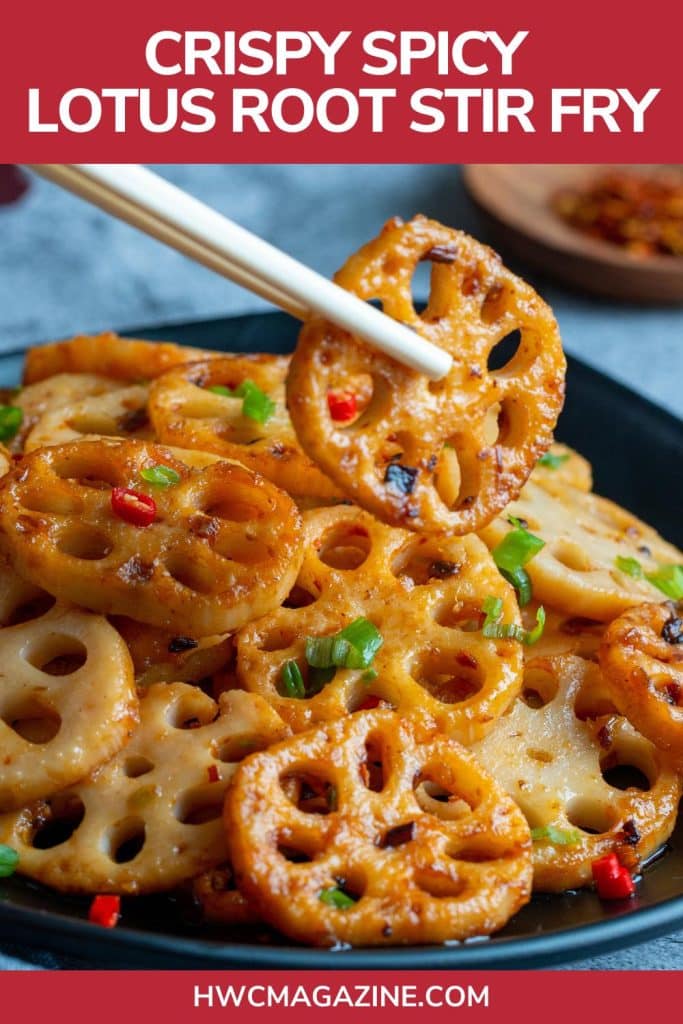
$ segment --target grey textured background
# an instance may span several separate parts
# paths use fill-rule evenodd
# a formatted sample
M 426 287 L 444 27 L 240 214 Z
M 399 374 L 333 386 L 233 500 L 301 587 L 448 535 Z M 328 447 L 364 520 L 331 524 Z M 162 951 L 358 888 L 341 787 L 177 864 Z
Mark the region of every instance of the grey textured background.
M 34 179 L 31 190 L 19 204 L 0 208 L 0 350 L 65 336 L 72 333 L 242 313 L 265 308 L 265 303 L 48 184 Z M 462 187 L 458 168 L 443 166 L 183 166 L 160 167 L 161 174 L 325 274 L 329 274 L 361 243 L 373 236 L 387 217 L 420 212 L 481 235 L 481 227 Z M 680 415 L 683 360 L 683 312 L 679 309 L 649 309 L 621 306 L 571 293 L 533 273 L 528 275 L 555 308 L 567 350 Z M 683 965 L 683 933 L 573 965 L 585 969 L 680 969 Z M 0 968 L 13 969 L 21 964 L 0 952 Z M 52 957 L 41 957 L 44 966 L 60 966 Z

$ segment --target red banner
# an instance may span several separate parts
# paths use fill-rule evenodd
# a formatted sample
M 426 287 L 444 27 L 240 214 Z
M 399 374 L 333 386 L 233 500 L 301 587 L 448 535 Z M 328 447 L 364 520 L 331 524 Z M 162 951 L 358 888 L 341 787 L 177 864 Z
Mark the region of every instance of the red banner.
M 70 0 L 70 4 L 5 4 L 0 39 L 0 159 L 6 162 L 535 162 L 675 162 L 683 160 L 680 126 L 680 4 L 653 0 L 633 16 L 627 8 L 581 0 L 559 7 L 529 0 L 473 6 L 407 7 L 386 0 L 337 7 L 307 0 L 237 6 L 214 2 L 193 5 L 170 0 L 93 5 L 85 0 Z
M 556 1024 L 575 1024 L 577 1019 L 635 1019 L 652 1013 L 652 993 L 656 990 L 658 1005 L 676 1007 L 680 993 L 680 975 L 666 972 L 537 972 L 533 974 L 505 972 L 249 972 L 217 971 L 192 972 L 85 972 L 5 973 L 1 977 L 4 1016 L 33 1024 L 67 1012 L 72 1024 L 120 1024 L 122 1019 L 143 1020 L 150 1014 L 168 1024 L 217 1019 L 222 1014 L 231 1021 L 320 1021 L 322 1013 L 328 1021 L 419 1021 L 427 1012 L 430 1019 L 464 1019 L 495 1024 L 542 1017 Z

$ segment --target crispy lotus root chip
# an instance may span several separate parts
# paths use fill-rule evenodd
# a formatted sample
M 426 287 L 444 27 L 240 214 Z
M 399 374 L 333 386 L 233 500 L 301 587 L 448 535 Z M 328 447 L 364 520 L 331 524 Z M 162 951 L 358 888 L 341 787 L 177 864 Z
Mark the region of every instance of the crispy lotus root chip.
M 212 452 L 236 460 L 261 473 L 291 494 L 322 498 L 341 497 L 340 492 L 301 449 L 286 409 L 284 384 L 290 360 L 288 356 L 257 354 L 253 355 L 232 355 L 175 368 L 156 381 L 151 388 L 150 413 L 159 440 L 165 443 Z M 272 415 L 263 423 L 242 414 L 243 400 L 214 392 L 211 388 L 222 387 L 234 391 L 246 380 L 250 380 L 276 404 Z
M 598 666 L 574 655 L 535 659 L 526 665 L 523 692 L 509 713 L 498 721 L 487 737 L 472 749 L 478 760 L 519 804 L 533 830 L 559 830 L 559 837 L 539 835 L 534 845 L 534 888 L 545 891 L 563 891 L 591 883 L 591 861 L 616 849 L 622 862 L 633 870 L 667 840 L 674 827 L 681 788 L 680 781 L 656 748 L 617 713 L 608 696 Z
M 130 657 L 120 637 L 104 618 L 76 609 L 55 608 L 41 617 L 15 626 L 0 629 L 0 808 L 4 812 L 53 794 L 79 780 L 123 748 L 137 722 L 137 700 Z
M 278 606 L 292 587 L 301 561 L 300 517 L 291 499 L 268 482 L 236 463 L 216 462 L 201 470 L 191 468 L 167 448 L 138 442 L 84 441 L 33 451 L 0 482 L 0 524 L 9 556 L 17 573 L 61 598 L 106 614 L 134 615 L 136 619 L 180 634 L 198 637 L 228 632 Z M 126 488 L 152 495 L 158 509 L 154 523 L 143 528 L 120 519 L 112 510 L 112 488 Z M 157 488 L 141 479 L 141 470 L 163 464 L 178 473 L 180 483 Z
M 480 737 L 515 698 L 521 680 L 522 646 L 514 640 L 485 639 L 481 633 L 483 599 L 501 597 L 505 622 L 520 622 L 515 596 L 476 537 L 430 539 L 388 527 L 357 507 L 339 506 L 304 514 L 304 561 L 295 586 L 282 608 L 244 627 L 237 636 L 238 674 L 243 686 L 266 697 L 296 732 L 316 722 L 334 720 L 371 702 L 388 704 L 405 714 L 422 715 L 436 722 L 445 733 L 467 744 Z M 334 634 L 359 617 L 368 618 L 382 634 L 383 642 L 371 665 L 377 676 L 369 681 L 364 671 L 340 668 L 324 686 L 305 662 L 305 638 Z M 297 662 L 305 685 L 305 697 L 287 695 L 282 669 L 289 661 Z
M 220 671 L 230 662 L 233 650 L 232 638 L 224 635 L 210 636 L 196 639 L 185 635 L 179 635 L 120 616 L 114 616 L 111 621 L 125 641 L 133 662 L 137 686 L 142 690 L 157 682 L 183 682 L 198 683 Z
M 629 610 L 610 624 L 606 631 L 599 654 L 609 694 L 618 710 L 641 732 L 659 748 L 668 753 L 679 771 L 683 771 L 683 602 L 660 604 L 646 604 Z
M 124 388 L 118 387 L 106 394 L 92 395 L 48 410 L 39 419 L 26 438 L 24 446 L 25 451 L 80 440 L 88 436 L 125 438 L 136 440 L 148 440 L 154 437 L 147 413 L 149 389 L 146 385 L 134 385 Z
M 662 593 L 643 578 L 634 578 L 617 567 L 617 557 L 635 559 L 646 573 L 654 573 L 660 564 L 683 562 L 683 553 L 659 536 L 656 531 L 610 500 L 558 482 L 553 485 L 553 492 L 529 480 L 518 499 L 480 533 L 491 550 L 497 546 L 512 527 L 507 517 L 516 517 L 545 542 L 545 546 L 525 567 L 532 581 L 534 597 L 570 614 L 607 622 L 629 607 L 660 598 Z
M 141 893 L 168 889 L 225 861 L 226 847 L 221 818 L 224 795 L 237 763 L 248 753 L 281 739 L 288 732 L 272 709 L 259 697 L 235 691 L 222 697 L 219 705 L 195 687 L 177 683 L 153 685 L 140 704 L 140 722 L 127 747 L 88 780 L 0 819 L 0 840 L 20 852 L 20 872 L 61 891 Z
M 554 441 L 547 454 L 547 463 L 540 462 L 536 464 L 531 477 L 535 482 L 552 489 L 557 484 L 568 484 L 584 492 L 591 492 L 593 485 L 592 467 L 589 461 L 569 446 Z
M 441 942 L 494 932 L 528 901 L 532 874 L 528 828 L 519 810 L 465 749 L 441 734 L 422 732 L 417 724 L 386 710 L 374 710 L 324 725 L 246 759 L 236 772 L 226 798 L 225 821 L 231 858 L 239 888 L 264 919 L 294 939 L 321 946 L 341 941 L 362 945 Z
M 27 351 L 24 372 L 24 384 L 31 384 L 62 373 L 81 374 L 99 374 L 120 381 L 132 382 L 155 378 L 173 366 L 195 359 L 210 358 L 217 353 L 166 342 L 159 342 L 122 338 L 111 331 L 92 336 L 77 336 L 69 340 L 31 348 Z
M 203 921 L 212 924 L 231 925 L 256 924 L 262 920 L 254 908 L 236 886 L 232 866 L 227 862 L 198 876 L 193 882 L 192 891 L 195 902 L 201 909 Z
M 405 224 L 397 219 L 388 222 L 380 235 L 351 257 L 335 277 L 336 282 L 365 300 L 380 299 L 384 312 L 454 355 L 453 369 L 437 383 L 381 354 L 328 322 L 313 319 L 303 327 L 288 375 L 288 402 L 293 424 L 304 449 L 350 497 L 388 523 L 420 531 L 464 534 L 482 527 L 519 492 L 539 456 L 548 448 L 563 400 L 565 363 L 557 325 L 550 309 L 528 285 L 508 271 L 494 252 L 466 235 L 419 216 Z M 356 392 L 370 381 L 373 389 L 358 416 L 345 423 L 334 422 L 328 407 L 329 392 Z M 421 259 L 433 263 L 428 307 L 419 315 L 412 302 L 411 279 Z M 500 370 L 487 368 L 493 348 L 518 329 L 522 338 L 515 354 Z

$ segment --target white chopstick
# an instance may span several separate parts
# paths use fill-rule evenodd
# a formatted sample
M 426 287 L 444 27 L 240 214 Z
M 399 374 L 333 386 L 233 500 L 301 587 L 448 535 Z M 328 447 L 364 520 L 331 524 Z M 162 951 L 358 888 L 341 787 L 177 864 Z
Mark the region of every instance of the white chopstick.
M 451 369 L 452 357 L 445 351 L 294 259 L 140 165 L 54 165 L 29 165 L 32 170 L 107 211 L 303 320 L 314 314 L 322 316 L 368 342 L 395 359 L 435 380 L 441 379 Z

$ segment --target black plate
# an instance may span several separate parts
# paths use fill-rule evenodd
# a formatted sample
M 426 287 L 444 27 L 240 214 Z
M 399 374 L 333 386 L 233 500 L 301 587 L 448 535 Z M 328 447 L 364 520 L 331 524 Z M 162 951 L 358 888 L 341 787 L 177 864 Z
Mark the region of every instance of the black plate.
M 263 943 L 246 942 L 244 934 L 228 939 L 225 934 L 197 930 L 189 918 L 182 924 L 183 908 L 167 898 L 153 897 L 124 901 L 124 923 L 112 931 L 86 924 L 88 899 L 58 895 L 16 877 L 0 883 L 0 934 L 5 940 L 74 955 L 93 965 L 139 967 L 352 968 L 456 968 L 461 969 L 537 967 L 610 951 L 683 927 L 683 821 L 663 855 L 646 869 L 635 902 L 604 904 L 591 892 L 536 897 L 503 930 L 491 939 L 449 946 L 370 950 L 312 950 L 276 942 L 272 936 Z M 557 435 L 583 453 L 593 462 L 597 491 L 621 503 L 657 527 L 670 540 L 683 547 L 683 528 L 678 483 L 683 475 L 683 428 L 680 421 L 618 384 L 570 356 L 567 401 Z M 227 350 L 287 352 L 294 346 L 298 324 L 283 314 L 274 313 L 127 332 L 135 335 Z M 0 355 L 0 385 L 14 384 L 20 378 L 22 353 Z

